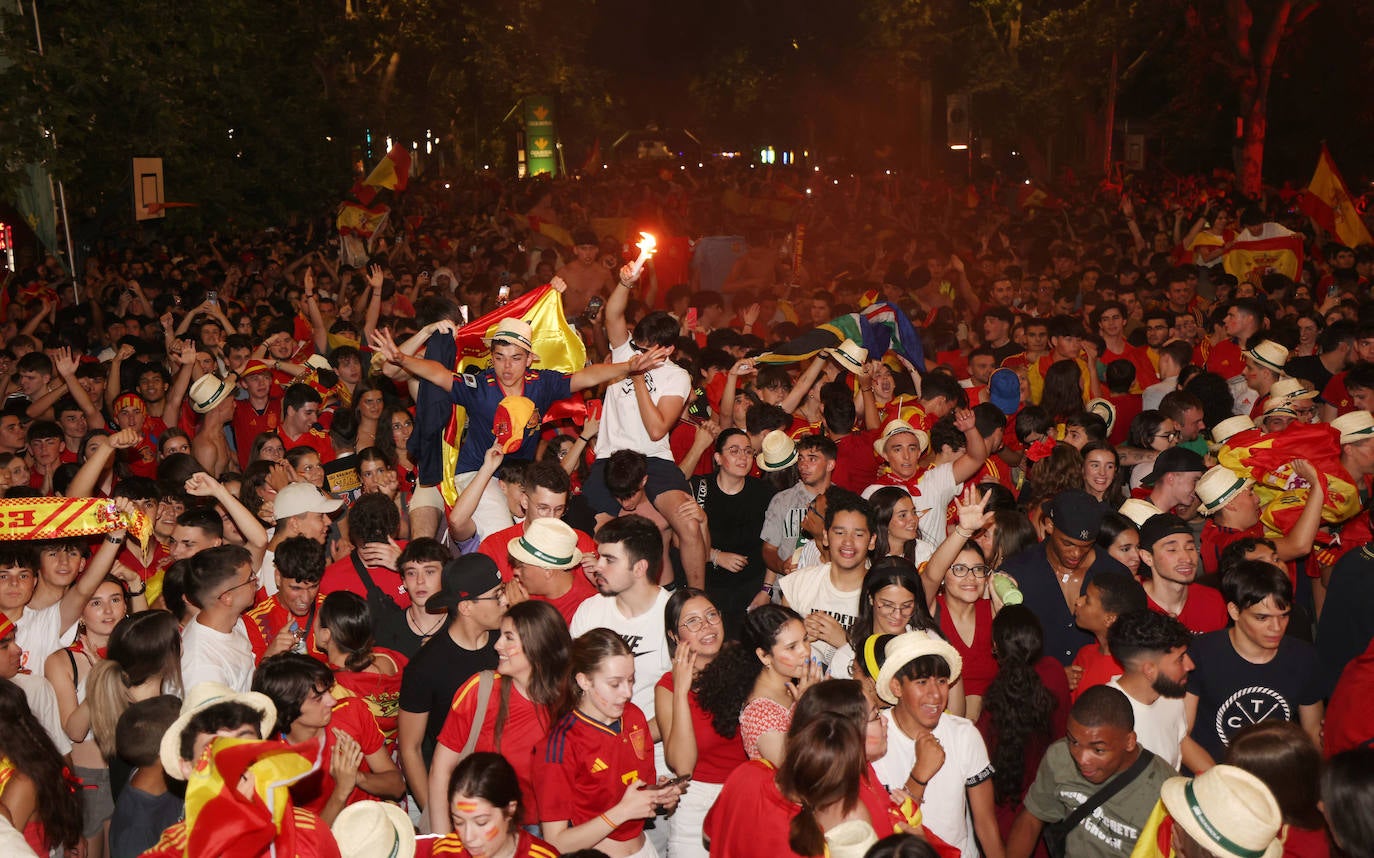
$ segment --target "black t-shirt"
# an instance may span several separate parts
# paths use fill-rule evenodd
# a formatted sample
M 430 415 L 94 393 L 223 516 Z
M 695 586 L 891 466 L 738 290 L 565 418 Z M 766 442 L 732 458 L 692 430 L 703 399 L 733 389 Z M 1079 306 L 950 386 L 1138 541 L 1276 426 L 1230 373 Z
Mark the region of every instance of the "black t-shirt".
M 409 659 L 413 659 L 427 641 L 414 631 L 406 618 L 406 610 L 393 605 L 389 608 L 382 606 L 373 606 L 372 617 L 375 643 L 379 646 L 401 653 Z M 428 615 L 426 630 L 433 629 L 432 637 L 442 636 L 447 620 L 443 614 Z
M 1007 358 L 1025 353 L 1024 347 L 1014 341 L 1009 341 L 1008 343 L 1000 347 L 993 348 L 994 359 L 999 367 Z
M 1095 641 L 1093 635 L 1078 628 L 1047 557 L 1045 544 L 1040 542 L 1011 557 L 1006 561 L 1002 570 L 1013 577 L 1024 597 L 1024 605 L 1033 611 L 1042 624 L 1044 640 L 1043 653 L 1068 666 L 1082 647 Z M 1097 549 L 1094 561 L 1084 574 L 1080 595 L 1097 574 L 1105 572 L 1127 572 L 1125 567 L 1101 549 Z
M 1287 373 L 1291 376 L 1313 382 L 1315 391 L 1323 391 L 1334 375 L 1322 364 L 1319 355 L 1294 357 L 1285 366 Z
M 1189 678 L 1187 692 L 1198 697 L 1197 713 L 1191 735 L 1218 763 L 1223 759 L 1231 736 L 1249 724 L 1273 720 L 1299 722 L 1299 707 L 1321 702 L 1326 692 L 1316 651 L 1311 645 L 1291 637 L 1284 637 L 1273 659 L 1263 664 L 1254 664 L 1236 653 L 1228 628 L 1196 637 L 1189 652 L 1196 666 Z
M 417 652 L 404 671 L 399 700 L 400 709 L 406 712 L 428 714 L 422 752 L 426 768 L 430 765 L 438 737 L 446 720 L 455 695 L 464 682 L 482 670 L 495 669 L 497 662 L 495 644 L 499 636 L 497 632 L 490 632 L 485 646 L 475 651 L 459 647 L 445 630 L 440 632 Z
M 742 554 L 748 558 L 746 566 L 738 572 L 731 572 L 709 564 L 706 569 L 705 589 L 727 620 L 726 634 L 734 638 L 735 626 L 742 621 L 748 605 L 759 591 L 766 571 L 763 560 L 761 533 L 766 510 L 773 496 L 770 486 L 762 480 L 747 476 L 738 494 L 730 495 L 720 489 L 715 474 L 694 477 L 690 482 L 691 495 L 706 512 L 712 543 L 711 548 L 730 553 Z
M 1374 636 L 1374 614 L 1369 607 L 1374 604 L 1374 547 L 1364 546 L 1357 550 L 1348 552 L 1337 562 L 1331 574 L 1327 597 L 1317 627 L 1317 648 L 1322 663 L 1324 680 L 1332 689 L 1347 664 L 1366 650 Z

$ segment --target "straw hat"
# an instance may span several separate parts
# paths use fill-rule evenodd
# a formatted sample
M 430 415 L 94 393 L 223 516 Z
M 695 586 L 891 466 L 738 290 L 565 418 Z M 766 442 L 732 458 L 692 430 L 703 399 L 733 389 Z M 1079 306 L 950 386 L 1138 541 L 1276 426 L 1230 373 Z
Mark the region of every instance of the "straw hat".
M 1339 441 L 1342 445 L 1364 441 L 1374 436 L 1374 416 L 1364 410 L 1358 410 L 1338 417 L 1331 421 L 1330 425 L 1341 433 Z
M 1129 519 L 1139 528 L 1151 517 L 1163 511 L 1147 500 L 1140 498 L 1128 498 L 1118 509 L 1118 513 Z
M 181 765 L 181 734 L 194 716 L 214 705 L 231 702 L 243 704 L 262 713 L 260 731 L 262 736 L 269 735 L 277 719 L 276 707 L 268 696 L 257 692 L 237 692 L 225 684 L 211 681 L 199 683 L 190 689 L 182 705 L 181 713 L 163 734 L 160 746 L 160 760 L 167 775 L 178 780 L 184 780 Z
M 1298 416 L 1296 411 L 1292 408 L 1290 400 L 1284 397 L 1276 397 L 1272 395 L 1265 400 L 1261 419 L 1267 418 L 1273 416 L 1285 416 L 1295 418 Z
M 1211 436 L 1214 444 L 1219 445 L 1225 444 L 1229 439 L 1242 432 L 1256 428 L 1253 421 L 1249 416 L 1239 415 L 1224 419 L 1211 429 Z
M 1216 513 L 1241 491 L 1254 484 L 1254 480 L 1237 474 L 1224 465 L 1217 465 L 1205 472 L 1196 485 L 1195 491 L 1200 502 L 1198 511 L 1205 515 L 1211 515 Z
M 1117 410 L 1113 403 L 1104 398 L 1094 398 L 1087 403 L 1085 409 L 1088 413 L 1095 414 L 1103 418 L 1107 426 L 1107 431 L 1110 433 L 1115 423 L 1117 414 Z
M 900 434 L 909 433 L 916 437 L 922 455 L 929 450 L 930 442 L 929 434 L 912 426 L 908 421 L 901 419 L 895 419 L 888 422 L 883 428 L 880 434 L 873 443 L 874 453 L 883 458 L 886 444 L 890 439 Z
M 416 838 L 414 829 L 407 813 L 395 804 L 371 800 L 362 800 L 347 806 L 336 817 L 331 830 L 344 858 L 413 858 L 416 854 Z
M 531 325 L 522 319 L 514 317 L 507 317 L 498 321 L 497 325 L 491 335 L 483 338 L 483 342 L 490 348 L 496 343 L 503 342 L 514 344 L 523 348 L 527 351 L 533 352 L 532 340 L 533 334 Z
M 1318 395 L 1317 391 L 1304 386 L 1303 382 L 1296 378 L 1290 377 L 1284 377 L 1277 380 L 1271 387 L 1269 394 L 1271 398 L 1282 398 L 1290 400 L 1305 400 L 1314 398 Z
M 213 374 L 207 373 L 193 383 L 189 391 L 189 398 L 193 409 L 196 413 L 203 414 L 210 412 L 227 398 L 234 394 L 234 387 Z
M 861 371 L 868 357 L 868 351 L 850 339 L 845 339 L 838 347 L 824 349 L 825 353 L 834 359 L 842 366 L 852 373 L 857 373 Z
M 911 661 L 926 655 L 936 655 L 945 660 L 950 669 L 950 683 L 957 681 L 962 671 L 962 659 L 954 648 L 944 640 L 932 638 L 923 629 L 900 634 L 888 642 L 885 649 L 886 657 L 876 679 L 876 691 L 880 698 L 891 704 L 896 704 L 898 698 L 893 692 L 891 686 L 896 674 Z
M 1244 351 L 1244 356 L 1257 364 L 1278 374 L 1282 375 L 1288 359 L 1288 349 L 1270 340 L 1264 340 L 1253 347 Z
M 1258 777 L 1238 767 L 1223 764 L 1214 767 L 1194 778 L 1176 777 L 1166 780 L 1161 788 L 1161 800 L 1175 823 L 1183 828 L 1208 854 L 1225 858 L 1277 858 L 1285 851 L 1278 836 L 1283 824 L 1281 809 L 1271 792 Z
M 569 525 L 558 519 L 538 519 L 529 523 L 522 535 L 508 541 L 507 550 L 511 557 L 525 564 L 546 569 L 571 569 L 581 564 L 582 552 L 577 548 L 578 536 Z
M 324 355 L 317 353 L 311 355 L 305 359 L 304 364 L 318 371 L 321 370 L 333 371 L 334 367 Z
M 789 435 L 783 430 L 771 430 L 763 439 L 762 450 L 756 457 L 757 464 L 762 471 L 769 472 L 781 471 L 793 465 L 797 460 L 797 453 L 795 444 Z

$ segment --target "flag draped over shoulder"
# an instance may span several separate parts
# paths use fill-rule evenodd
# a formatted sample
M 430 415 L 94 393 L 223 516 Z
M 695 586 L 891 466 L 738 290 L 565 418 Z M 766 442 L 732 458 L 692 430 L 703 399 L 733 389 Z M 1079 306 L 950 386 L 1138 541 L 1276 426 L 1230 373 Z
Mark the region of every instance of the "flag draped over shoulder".
M 1328 149 L 1324 144 L 1313 177 L 1298 199 L 1298 208 L 1313 218 L 1327 233 L 1337 236 L 1342 244 L 1352 248 L 1365 244 L 1374 244 L 1374 238 L 1361 218 L 1357 209 Z
M 1247 232 L 1240 233 L 1232 244 L 1232 249 L 1225 255 L 1223 263 L 1226 272 L 1242 280 L 1256 273 L 1262 276 L 1271 273 L 1280 273 L 1296 280 L 1302 268 L 1304 239 L 1302 235 L 1291 231 L 1276 223 L 1270 222 L 1264 224 L 1259 236 L 1252 236 Z
M 897 352 L 918 367 L 924 367 L 924 348 L 919 332 L 899 308 L 884 300 L 867 305 L 861 312 L 847 314 L 825 323 L 758 357 L 759 363 L 784 364 L 797 362 L 811 358 L 824 349 L 836 347 L 847 338 L 865 347 L 872 358 L 877 359 L 890 350 Z
M 564 318 L 560 294 L 546 284 L 469 323 L 455 332 L 454 338 L 432 337 L 426 349 L 426 357 L 454 367 L 460 373 L 478 369 L 486 363 L 489 350 L 483 339 L 491 333 L 502 318 L 519 318 L 531 324 L 533 349 L 536 355 L 535 368 L 571 373 L 586 366 L 586 349 L 579 336 Z M 448 391 L 422 381 L 417 397 L 417 431 L 413 433 L 409 448 L 416 461 L 421 484 L 438 485 L 449 505 L 457 501 L 457 493 L 452 482 L 466 418 L 465 409 L 453 405 Z M 442 444 L 432 443 L 437 436 Z

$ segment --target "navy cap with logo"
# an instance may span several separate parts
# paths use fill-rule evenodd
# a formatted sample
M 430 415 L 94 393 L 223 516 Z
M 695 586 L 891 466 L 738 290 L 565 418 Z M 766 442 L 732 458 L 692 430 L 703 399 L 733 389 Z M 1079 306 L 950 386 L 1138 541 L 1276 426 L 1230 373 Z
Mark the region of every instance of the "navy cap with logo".
M 426 610 L 432 614 L 455 608 L 460 602 L 475 599 L 503 583 L 501 576 L 494 560 L 484 554 L 473 553 L 449 561 L 443 568 L 441 575 L 441 588 L 426 601 Z
M 1089 541 L 1097 539 L 1103 518 L 1107 510 L 1106 505 L 1083 490 L 1075 489 L 1068 489 L 1057 494 L 1050 503 L 1049 516 L 1057 531 L 1072 539 Z

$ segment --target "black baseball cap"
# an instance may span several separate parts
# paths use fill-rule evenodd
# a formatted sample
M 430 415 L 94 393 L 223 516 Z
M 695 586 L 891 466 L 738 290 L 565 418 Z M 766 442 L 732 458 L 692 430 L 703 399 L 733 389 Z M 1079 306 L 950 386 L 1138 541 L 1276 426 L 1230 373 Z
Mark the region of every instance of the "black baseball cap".
M 441 589 L 431 596 L 426 603 L 426 612 L 438 613 L 455 608 L 460 602 L 474 599 L 502 584 L 502 578 L 494 560 L 484 554 L 473 553 L 448 561 L 441 571 Z
M 1171 513 L 1162 513 L 1151 516 L 1141 527 L 1139 534 L 1139 548 L 1146 550 L 1151 550 L 1154 544 L 1160 540 L 1173 535 L 1182 534 L 1193 536 L 1192 528 L 1180 517 Z
M 1085 491 L 1077 489 L 1067 489 L 1057 494 L 1050 503 L 1049 516 L 1056 529 L 1070 538 L 1081 540 L 1096 540 L 1107 509 L 1106 505 Z
M 1207 470 L 1202 456 L 1191 450 L 1176 446 L 1161 452 L 1155 460 L 1152 471 L 1141 480 L 1142 485 L 1153 486 L 1158 479 L 1168 473 L 1184 473 L 1195 472 L 1200 474 Z

